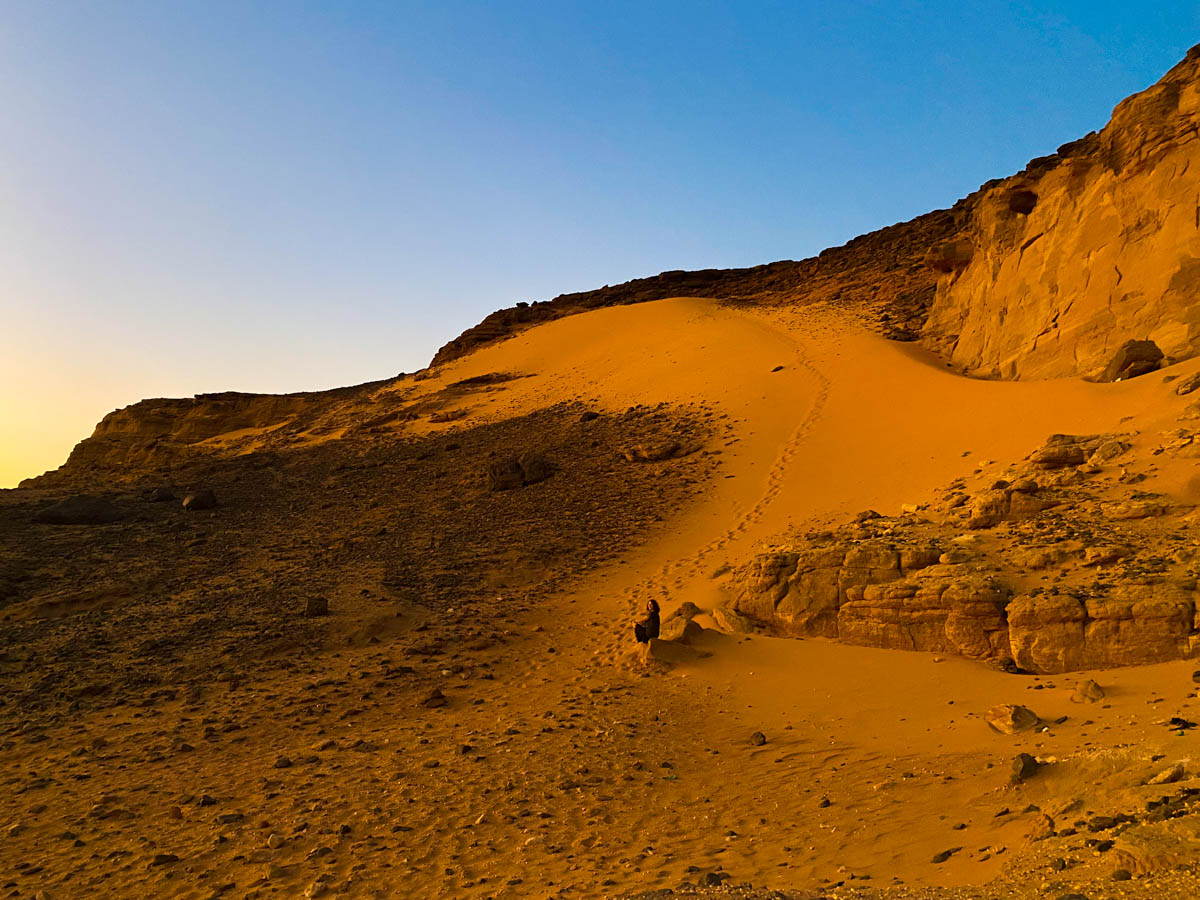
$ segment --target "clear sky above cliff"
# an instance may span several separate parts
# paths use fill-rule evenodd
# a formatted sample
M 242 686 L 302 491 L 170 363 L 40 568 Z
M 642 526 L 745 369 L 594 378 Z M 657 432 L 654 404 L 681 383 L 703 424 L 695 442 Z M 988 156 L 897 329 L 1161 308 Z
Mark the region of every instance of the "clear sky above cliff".
M 142 398 L 229 389 L 279 391 L 339 386 L 421 368 L 439 345 L 495 308 L 678 268 L 727 267 L 807 256 L 858 234 L 949 204 L 978 186 L 1103 125 L 1118 100 L 1151 84 L 1200 39 L 1200 6 L 1194 3 L 859 2 L 443 2 L 14 2 L 0 3 L 0 452 L 0 487 L 58 465 L 104 413 Z

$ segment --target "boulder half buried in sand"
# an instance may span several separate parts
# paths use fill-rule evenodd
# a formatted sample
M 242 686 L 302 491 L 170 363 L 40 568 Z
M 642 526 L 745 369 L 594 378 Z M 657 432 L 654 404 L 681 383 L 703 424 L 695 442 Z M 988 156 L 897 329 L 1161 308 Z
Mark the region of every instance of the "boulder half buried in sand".
M 641 648 L 642 661 L 647 664 L 652 663 L 658 663 L 669 666 L 694 662 L 712 655 L 706 652 L 698 650 L 678 641 L 652 638 Z
M 671 621 L 678 618 L 689 620 L 694 618 L 704 612 L 696 604 L 691 601 L 684 601 L 678 608 L 667 617 L 665 621 Z
M 646 444 L 642 444 L 628 448 L 624 452 L 625 459 L 629 462 L 651 462 L 667 460 L 673 458 L 679 454 L 682 448 L 677 441 L 662 441 Z
M 704 630 L 698 623 L 689 618 L 670 618 L 662 624 L 659 637 L 665 640 L 676 641 L 683 644 L 691 645 L 703 634 Z
M 1009 704 L 1004 704 L 989 709 L 985 716 L 985 720 L 990 727 L 996 731 L 1005 734 L 1015 734 L 1033 729 L 1039 723 L 1039 718 L 1036 713 L 1024 706 Z
M 726 606 L 718 606 L 712 612 L 713 620 L 721 630 L 731 634 L 749 634 L 755 631 L 754 623 L 746 616 Z
M 1098 683 L 1091 679 L 1079 681 L 1071 698 L 1072 702 L 1081 703 L 1096 703 L 1105 698 L 1105 693 Z

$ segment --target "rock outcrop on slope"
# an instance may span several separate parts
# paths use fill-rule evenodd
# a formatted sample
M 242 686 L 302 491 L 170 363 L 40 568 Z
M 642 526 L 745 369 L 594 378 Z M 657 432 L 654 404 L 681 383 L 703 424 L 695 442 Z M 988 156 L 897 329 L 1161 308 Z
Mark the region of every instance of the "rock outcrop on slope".
M 952 483 L 939 500 L 892 518 L 868 513 L 834 531 L 811 533 L 779 549 L 760 554 L 728 577 L 730 608 L 783 635 L 825 637 L 866 646 L 955 654 L 974 659 L 992 659 L 1027 671 L 1047 673 L 1158 662 L 1200 656 L 1200 553 L 1187 531 L 1197 520 L 1193 500 L 1144 489 L 1147 478 L 1165 466 L 1188 467 L 1200 452 L 1194 414 L 1187 425 L 1146 446 L 1138 435 L 1057 435 L 1002 477 L 986 476 Z
M 1200 48 L 1195 48 L 1153 87 L 1119 103 L 1105 129 L 1060 148 L 1056 155 L 1033 161 L 1021 174 L 984 186 L 971 200 L 969 220 L 963 232 L 936 252 L 942 273 L 922 339 L 966 373 L 1009 379 L 1101 374 L 1125 340 L 1151 340 L 1170 361 L 1190 358 L 1200 351 L 1200 114 Z
M 677 271 L 498 311 L 441 348 L 432 361 L 436 366 L 542 322 L 594 308 L 681 296 L 703 296 L 735 302 L 800 305 L 824 301 L 857 311 L 890 338 L 922 341 L 962 371 L 981 377 L 1015 379 L 1101 375 L 1124 342 L 1152 340 L 1170 362 L 1188 358 L 1200 351 L 1200 115 L 1200 48 L 1194 48 L 1161 81 L 1118 104 L 1107 127 L 1033 161 L 1019 174 L 989 183 L 951 207 L 864 235 L 814 258 L 732 270 Z
M 235 392 L 204 394 L 182 399 L 147 399 L 105 415 L 90 437 L 76 445 L 65 464 L 58 470 L 24 481 L 21 486 L 47 486 L 53 484 L 103 484 L 134 479 L 153 473 L 168 474 L 172 468 L 199 458 L 214 457 L 289 443 L 298 443 L 333 431 L 325 419 L 334 410 L 368 398 L 386 381 L 327 391 L 272 395 Z

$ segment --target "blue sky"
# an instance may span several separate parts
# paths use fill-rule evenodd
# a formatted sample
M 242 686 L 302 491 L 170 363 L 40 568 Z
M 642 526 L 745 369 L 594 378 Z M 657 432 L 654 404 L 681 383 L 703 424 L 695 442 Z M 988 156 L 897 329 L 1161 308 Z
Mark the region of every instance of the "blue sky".
M 1200 4 L 893 2 L 832 3 L 256 2 L 0 2 L 0 454 L 0 487 L 58 464 L 104 413 L 141 398 L 228 389 L 276 391 L 333 387 L 421 368 L 439 345 L 495 308 L 672 269 L 737 266 L 810 255 L 862 233 L 942 206 L 1103 124 L 1119 99 L 1152 83 L 1200 39 Z

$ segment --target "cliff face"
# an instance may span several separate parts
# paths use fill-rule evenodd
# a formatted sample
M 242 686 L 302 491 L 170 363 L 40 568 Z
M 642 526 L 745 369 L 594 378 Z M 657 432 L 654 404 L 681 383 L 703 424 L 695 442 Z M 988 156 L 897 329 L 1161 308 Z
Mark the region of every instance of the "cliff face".
M 929 346 L 967 373 L 1009 379 L 1099 375 L 1120 345 L 1130 339 L 1152 339 L 1171 361 L 1195 356 L 1200 349 L 1200 131 L 1200 48 L 1195 48 L 1156 85 L 1121 102 L 1104 130 L 1064 147 L 1055 156 L 1033 161 L 1021 174 L 983 187 L 972 199 L 967 227 L 941 256 L 946 262 L 922 337 Z

